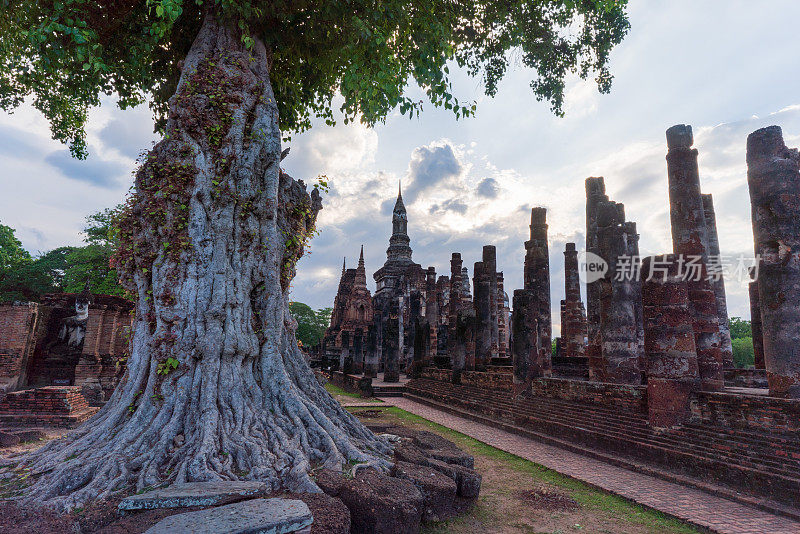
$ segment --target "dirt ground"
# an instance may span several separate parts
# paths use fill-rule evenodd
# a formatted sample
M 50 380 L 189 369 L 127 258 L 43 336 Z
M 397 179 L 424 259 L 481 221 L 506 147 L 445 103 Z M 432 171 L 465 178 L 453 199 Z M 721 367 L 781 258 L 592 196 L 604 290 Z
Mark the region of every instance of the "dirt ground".
M 488 446 L 470 438 L 397 409 L 355 409 L 351 410 L 365 421 L 399 424 L 412 428 L 433 431 L 452 441 L 475 457 L 475 468 L 483 477 L 480 498 L 470 513 L 443 523 L 424 525 L 423 534 L 497 534 L 570 533 L 575 532 L 621 534 L 648 534 L 701 532 L 690 526 L 560 475 L 533 463 Z

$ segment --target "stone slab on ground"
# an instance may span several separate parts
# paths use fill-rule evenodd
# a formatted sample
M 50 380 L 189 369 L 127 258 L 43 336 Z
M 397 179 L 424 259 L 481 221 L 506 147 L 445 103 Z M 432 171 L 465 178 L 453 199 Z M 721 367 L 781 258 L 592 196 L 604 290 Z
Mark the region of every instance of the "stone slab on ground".
M 274 498 L 272 499 L 254 499 L 203 510 L 174 515 L 166 518 L 147 530 L 145 534 L 169 534 L 182 533 L 207 534 L 281 534 L 310 532 L 313 517 L 307 505 L 299 500 Z
M 209 482 L 194 482 L 179 484 L 137 495 L 128 496 L 119 503 L 119 510 L 126 511 L 149 509 L 187 507 L 196 506 L 212 506 L 227 502 L 260 496 L 266 493 L 267 487 L 263 482 L 251 481 L 213 481 Z

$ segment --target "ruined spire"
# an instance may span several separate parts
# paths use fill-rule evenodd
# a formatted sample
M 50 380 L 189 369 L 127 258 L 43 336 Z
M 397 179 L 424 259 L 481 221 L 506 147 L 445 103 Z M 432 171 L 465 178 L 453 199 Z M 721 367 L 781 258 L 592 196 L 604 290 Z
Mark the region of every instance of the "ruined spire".
M 361 247 L 358 267 L 359 269 L 364 268 L 364 258 L 363 254 L 364 250 L 363 244 L 362 243 Z
M 387 256 L 389 261 L 395 261 L 405 263 L 411 263 L 412 251 L 410 247 L 410 239 L 407 233 L 407 212 L 402 197 L 400 185 L 398 185 L 398 195 L 396 203 L 393 210 L 392 219 L 393 230 L 390 240 L 390 245 L 387 251 Z
M 346 257 L 343 257 L 342 275 L 343 276 L 344 276 L 346 269 Z

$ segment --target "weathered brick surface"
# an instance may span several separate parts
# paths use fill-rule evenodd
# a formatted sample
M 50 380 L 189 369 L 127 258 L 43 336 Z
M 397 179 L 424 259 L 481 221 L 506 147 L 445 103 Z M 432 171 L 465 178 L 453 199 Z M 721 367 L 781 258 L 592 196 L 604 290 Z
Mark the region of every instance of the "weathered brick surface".
M 80 392 L 80 387 L 74 386 L 50 386 L 46 387 L 9 393 L 0 404 L 0 423 L 12 425 L 73 427 L 86 420 L 97 411 L 97 408 L 90 407 L 87 400 Z
M 372 384 L 371 386 L 372 379 L 369 377 L 347 374 L 340 371 L 335 371 L 331 373 L 330 378 L 331 383 L 351 393 L 360 393 L 362 396 L 369 397 L 373 396 Z
M 501 368 L 501 369 L 485 371 L 466 371 L 461 374 L 461 383 L 465 385 L 470 385 L 475 387 L 486 388 L 493 390 L 506 391 L 511 391 L 513 387 L 513 376 L 510 368 Z
M 452 371 L 448 369 L 442 369 L 433 367 L 429 367 L 422 370 L 421 377 L 426 379 L 438 381 L 452 382 Z
M 618 384 L 572 380 L 555 378 L 535 379 L 529 388 L 532 395 L 572 401 L 590 403 L 605 407 L 621 408 L 624 412 L 647 414 L 647 390 L 645 386 Z
M 800 400 L 761 396 L 736 394 L 721 392 L 698 392 L 692 405 L 692 412 L 695 419 L 702 422 L 734 428 L 748 429 L 779 434 L 783 432 L 800 432 Z M 800 460 L 800 450 L 791 456 L 787 450 L 784 455 Z
M 38 305 L 34 303 L 19 303 L 21 304 L 0 305 L 0 399 L 5 391 L 11 391 L 18 388 L 24 380 L 24 375 L 27 364 L 34 347 Z

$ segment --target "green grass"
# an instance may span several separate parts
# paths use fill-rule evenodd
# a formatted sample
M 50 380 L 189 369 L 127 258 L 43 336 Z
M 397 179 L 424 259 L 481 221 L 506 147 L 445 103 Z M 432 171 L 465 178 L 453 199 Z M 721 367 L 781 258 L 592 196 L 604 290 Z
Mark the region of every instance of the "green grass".
M 449 439 L 475 456 L 482 456 L 500 462 L 514 471 L 528 475 L 535 480 L 555 485 L 569 492 L 570 496 L 587 509 L 602 510 L 632 523 L 644 525 L 659 531 L 668 530 L 680 533 L 696 533 L 700 531 L 694 527 L 660 512 L 643 507 L 624 498 L 607 492 L 510 453 L 496 448 L 452 429 L 438 424 L 396 407 L 385 407 L 383 411 L 405 422 L 422 425 Z M 445 522 L 425 531 L 431 533 L 446 532 L 446 526 L 452 522 Z M 483 510 L 479 507 L 477 513 L 491 514 L 491 510 Z M 367 408 L 353 408 L 352 412 L 356 412 Z M 463 516 L 451 521 L 465 521 Z
M 327 391 L 332 395 L 339 395 L 362 400 L 366 402 L 381 402 L 377 399 L 369 398 L 362 397 L 359 393 L 354 393 L 348 392 L 341 388 L 329 382 L 324 385 L 324 386 Z

